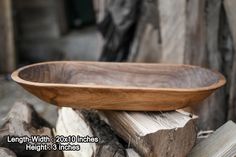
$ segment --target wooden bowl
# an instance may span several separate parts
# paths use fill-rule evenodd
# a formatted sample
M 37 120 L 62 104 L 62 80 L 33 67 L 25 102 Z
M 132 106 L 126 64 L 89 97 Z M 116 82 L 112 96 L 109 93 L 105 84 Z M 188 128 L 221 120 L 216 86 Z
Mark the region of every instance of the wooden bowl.
M 214 91 L 225 84 L 226 80 L 220 73 L 196 66 L 184 65 L 155 64 L 133 63 L 89 62 L 69 61 L 59 61 L 55 62 L 47 62 L 30 65 L 16 70 L 12 75 L 13 80 L 15 81 L 31 93 L 43 100 L 52 104 L 60 106 L 66 106 L 76 108 L 88 108 L 112 110 L 158 111 L 170 110 L 174 110 L 198 103 L 207 97 Z

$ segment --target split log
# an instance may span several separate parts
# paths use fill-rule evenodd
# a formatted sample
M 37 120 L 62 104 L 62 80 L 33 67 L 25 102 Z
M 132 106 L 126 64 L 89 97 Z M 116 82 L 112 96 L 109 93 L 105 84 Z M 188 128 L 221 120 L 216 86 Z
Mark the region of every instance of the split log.
M 11 143 L 7 142 L 7 137 L 10 136 L 16 136 L 18 137 L 27 136 L 29 137 L 33 135 L 46 135 L 50 137 L 52 137 L 51 127 L 50 124 L 40 117 L 39 116 L 31 105 L 25 103 L 17 102 L 16 102 L 9 112 L 6 118 L 5 119 L 6 121 L 3 126 L 0 130 L 0 146 L 8 148 L 15 152 L 18 155 L 28 155 L 39 154 L 43 152 L 32 151 L 28 151 L 25 149 L 26 143 L 21 143 L 23 144 L 17 143 Z
M 10 150 L 6 148 L 0 147 L 0 157 L 16 157 L 16 154 Z
M 231 157 L 236 155 L 236 133 L 235 135 L 236 129 L 236 124 L 231 121 L 228 122 L 218 129 L 211 135 L 207 138 L 196 145 L 192 150 L 189 155 L 189 157 L 203 157 L 201 156 L 208 157 Z
M 194 122 L 197 117 L 182 111 L 163 112 L 147 112 L 143 113 L 139 112 L 127 112 L 109 111 L 105 111 L 104 114 L 107 118 L 114 131 L 119 135 L 136 150 L 139 154 L 145 157 L 159 157 L 157 156 L 166 157 L 173 156 L 178 157 L 182 157 L 187 155 L 193 146 L 195 142 L 196 138 L 196 130 Z
M 78 141 L 73 144 L 79 144 L 80 146 L 80 150 L 78 151 L 64 151 L 64 157 L 78 157 L 76 156 L 85 157 L 125 157 L 125 150 L 116 137 L 113 132 L 110 128 L 105 122 L 100 120 L 98 115 L 94 112 L 92 112 L 84 110 L 78 111 L 80 110 L 74 110 L 71 108 L 62 107 L 64 108 L 59 109 L 59 115 L 58 120 L 56 126 L 56 134 L 66 136 L 73 135 L 77 136 L 84 137 L 88 136 L 92 138 L 98 138 L 100 142 L 96 143 L 81 143 Z
M 13 71 L 15 67 L 15 55 L 13 33 L 13 28 L 12 11 L 11 0 L 0 0 L 0 73 L 8 73 Z

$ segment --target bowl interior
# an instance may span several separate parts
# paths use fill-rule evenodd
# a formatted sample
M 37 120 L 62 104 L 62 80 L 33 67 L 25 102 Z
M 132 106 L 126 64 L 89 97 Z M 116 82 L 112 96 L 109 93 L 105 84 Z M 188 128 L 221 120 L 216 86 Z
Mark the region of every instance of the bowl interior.
M 136 87 L 157 88 L 195 88 L 206 87 L 218 82 L 220 80 L 220 76 L 216 73 L 206 69 L 200 67 L 179 65 L 179 66 L 160 64 L 136 64 L 102 63 L 96 63 L 90 62 L 86 63 L 80 62 L 50 62 L 52 63 L 38 64 L 21 69 L 18 75 L 21 79 L 32 82 L 43 83 L 66 84 L 93 85 L 116 86 Z

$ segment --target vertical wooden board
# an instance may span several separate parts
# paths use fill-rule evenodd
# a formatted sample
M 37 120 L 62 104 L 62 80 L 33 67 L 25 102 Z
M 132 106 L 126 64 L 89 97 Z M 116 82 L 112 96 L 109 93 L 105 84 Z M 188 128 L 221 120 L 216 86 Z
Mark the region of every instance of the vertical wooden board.
M 236 46 L 236 26 L 235 28 L 236 24 L 236 11 L 235 9 L 236 5 L 236 1 L 234 0 L 224 0 L 224 5 L 228 20 L 230 28 L 230 29 Z
M 220 18 L 221 4 L 221 0 L 206 0 L 205 2 L 204 9 L 206 12 L 205 16 L 206 34 L 205 32 L 206 38 L 206 46 L 205 53 L 207 53 L 205 59 L 207 59 L 205 64 L 201 64 L 202 66 L 206 66 L 213 70 L 219 71 L 222 72 L 221 70 L 223 66 L 223 62 L 222 58 L 224 53 L 219 51 L 219 28 Z M 223 88 L 217 91 L 205 101 L 204 101 L 202 106 L 197 107 L 199 117 L 199 123 L 200 129 L 215 129 L 219 127 L 225 122 L 226 118 L 227 110 L 225 88 Z
M 183 63 L 185 45 L 186 29 L 185 25 L 186 19 L 186 0 L 175 1 L 167 0 L 156 0 L 152 1 L 144 1 L 141 6 L 141 12 L 140 17 L 137 28 L 136 35 L 133 42 L 131 52 L 129 59 L 130 61 L 143 62 L 153 62 L 176 63 Z
M 187 64 L 206 65 L 206 57 L 205 48 L 206 36 L 205 38 L 206 28 L 204 14 L 204 12 L 205 0 L 197 0 L 199 1 L 193 0 L 189 0 L 186 5 L 187 6 L 186 11 L 186 35 L 184 59 L 184 63 Z
M 232 0 L 224 0 L 224 5 L 227 16 L 228 21 L 231 33 L 233 38 L 234 46 L 234 56 L 232 60 L 232 71 L 229 76 L 230 77 L 229 98 L 228 116 L 228 119 L 232 119 L 232 120 L 236 121 L 236 85 L 235 87 L 236 81 L 236 52 L 235 54 L 236 46 L 236 11 L 235 9 L 236 5 L 236 1 Z
M 15 67 L 15 58 L 13 32 L 12 12 L 11 5 L 11 0 L 0 0 L 0 73 L 4 73 L 11 72 Z
M 186 0 L 180 0 L 176 1 L 168 0 L 159 0 L 160 23 L 161 38 L 162 48 L 162 57 L 161 62 L 174 63 L 183 63 L 184 50 L 185 46 L 186 28 L 185 26 L 186 22 Z
M 162 56 L 161 51 L 160 29 L 159 16 L 158 4 L 158 0 L 155 0 L 151 1 L 142 1 L 140 8 L 140 16 L 138 21 L 137 24 L 136 32 L 132 43 L 129 57 L 129 61 L 142 62 L 159 62 Z
M 187 6 L 188 13 L 187 20 L 187 36 L 184 63 L 193 64 L 202 66 L 207 67 L 214 70 L 221 71 L 223 65 L 222 61 L 223 53 L 219 51 L 218 42 L 220 12 L 221 8 L 221 0 L 202 0 L 198 1 L 190 0 Z M 199 115 L 198 125 L 200 129 L 215 129 L 222 125 L 225 121 L 227 112 L 225 93 L 225 89 L 223 88 L 218 91 L 211 96 L 200 105 L 192 107 L 194 113 Z

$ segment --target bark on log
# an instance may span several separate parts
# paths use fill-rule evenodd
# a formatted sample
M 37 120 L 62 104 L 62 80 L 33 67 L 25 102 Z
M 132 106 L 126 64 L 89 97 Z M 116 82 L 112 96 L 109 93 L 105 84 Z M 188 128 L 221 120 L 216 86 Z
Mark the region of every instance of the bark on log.
M 12 11 L 11 0 L 0 0 L 0 73 L 7 73 L 12 72 L 15 68 L 15 55 L 13 33 L 13 28 Z
M 17 157 L 16 154 L 9 149 L 2 147 L 0 147 L 0 157 Z
M 8 143 L 7 140 L 7 136 L 16 136 L 20 137 L 22 136 L 26 136 L 30 137 L 32 135 L 46 135 L 50 137 L 52 137 L 51 126 L 45 120 L 40 117 L 39 116 L 31 105 L 19 102 L 16 102 L 9 112 L 6 118 L 5 119 L 6 121 L 3 126 L 0 130 L 0 146 L 8 148 L 15 152 L 18 155 L 23 155 L 21 156 L 28 155 L 39 154 L 43 152 L 31 151 L 26 151 L 25 147 L 25 143 L 19 144 L 21 143 Z
M 231 157 L 236 155 L 236 133 L 235 135 L 236 129 L 236 124 L 231 121 L 228 122 L 218 129 L 211 135 L 210 136 L 199 143 L 194 147 L 188 156 L 191 157 Z
M 160 113 L 162 112 L 145 112 L 147 113 L 129 112 L 105 111 L 104 114 L 107 118 L 114 131 L 119 135 L 136 150 L 139 154 L 145 157 L 167 157 L 171 156 L 180 157 L 186 156 L 194 145 L 196 138 L 196 133 L 194 121 L 196 117 L 182 111 L 181 113 L 176 111 L 168 112 Z
M 87 111 L 85 110 L 81 110 L 81 111 L 63 107 L 63 108 L 59 109 L 59 115 L 56 127 L 56 134 L 66 136 L 73 135 L 77 136 L 78 135 L 82 137 L 88 136 L 93 137 L 98 137 L 100 142 L 96 143 L 76 143 L 80 145 L 80 150 L 78 151 L 65 151 L 64 154 L 65 157 L 78 157 L 76 156 L 85 157 L 94 157 L 92 156 L 101 157 L 125 157 L 125 150 L 116 137 L 113 132 L 110 128 L 105 122 L 100 120 L 98 115 L 94 112 Z

